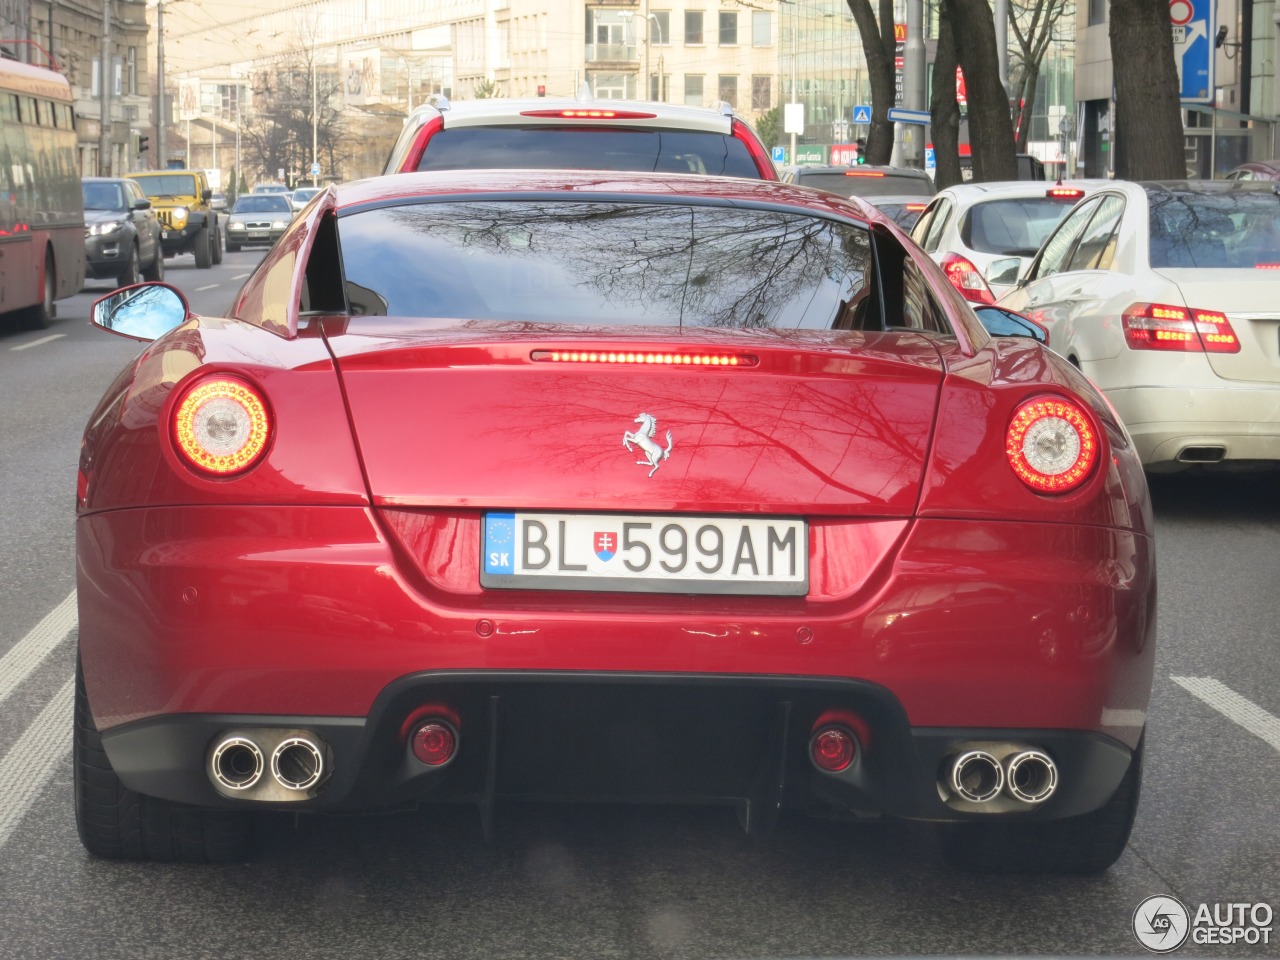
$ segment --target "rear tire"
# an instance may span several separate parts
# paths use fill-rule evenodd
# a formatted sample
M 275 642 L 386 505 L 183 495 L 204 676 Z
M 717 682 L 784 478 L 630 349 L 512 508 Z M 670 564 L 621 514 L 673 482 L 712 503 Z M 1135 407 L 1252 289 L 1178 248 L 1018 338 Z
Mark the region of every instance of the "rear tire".
M 1124 851 L 1135 819 L 1140 795 L 1143 746 L 1141 739 L 1133 754 L 1129 768 L 1113 796 L 1103 807 L 1084 815 L 1058 820 L 1028 823 L 982 822 L 944 825 L 943 854 L 954 867 L 984 873 L 1099 874 L 1111 867 Z
M 52 322 L 56 314 L 54 302 L 56 291 L 56 269 L 51 251 L 46 253 L 44 267 L 40 278 L 42 298 L 40 303 L 22 313 L 22 325 L 24 329 L 35 330 L 46 329 Z
M 193 245 L 196 268 L 201 269 L 211 268 L 213 256 L 213 241 L 209 231 L 206 226 L 196 238 Z
M 213 228 L 213 241 L 212 262 L 215 264 L 221 264 L 223 260 L 223 243 L 221 231 L 215 221 Z
M 76 677 L 73 764 L 75 791 L 75 814 L 79 838 L 88 852 L 99 858 L 185 862 L 237 862 L 247 859 L 252 845 L 252 818 L 243 813 L 204 810 L 134 793 L 123 785 L 111 767 L 89 710 L 82 673 L 77 660 Z
M 131 286 L 140 282 L 138 247 L 131 243 L 128 262 L 122 272 L 117 278 L 117 286 L 121 288 Z

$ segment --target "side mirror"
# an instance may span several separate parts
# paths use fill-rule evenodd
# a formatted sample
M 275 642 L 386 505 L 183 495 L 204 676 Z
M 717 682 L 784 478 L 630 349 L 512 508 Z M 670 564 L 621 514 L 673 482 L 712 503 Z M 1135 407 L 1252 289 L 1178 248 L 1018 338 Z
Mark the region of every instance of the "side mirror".
M 201 196 L 203 200 L 207 202 L 211 200 L 212 196 L 212 189 L 207 188 L 202 191 Z
M 974 311 L 990 335 L 1004 337 L 1010 336 L 1030 338 L 1048 346 L 1049 338 L 1047 329 L 1037 322 L 1016 312 L 995 306 L 983 305 L 974 305 Z
M 144 211 L 150 209 L 152 205 L 150 199 L 138 199 L 133 201 L 132 205 L 132 209 L 136 211 Z
M 189 315 L 189 307 L 181 293 L 174 287 L 161 283 L 145 283 L 118 290 L 96 301 L 91 310 L 91 321 L 95 326 L 127 338 L 147 342 L 156 339 L 185 322 Z
M 992 261 L 989 265 L 986 274 L 986 279 L 989 284 L 1013 285 L 1017 283 L 1022 264 L 1022 257 L 1011 257 Z

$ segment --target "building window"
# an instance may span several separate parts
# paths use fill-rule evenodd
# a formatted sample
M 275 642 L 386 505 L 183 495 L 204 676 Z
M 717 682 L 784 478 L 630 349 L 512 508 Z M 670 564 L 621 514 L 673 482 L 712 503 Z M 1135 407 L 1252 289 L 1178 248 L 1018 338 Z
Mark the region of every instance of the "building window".
M 685 44 L 700 45 L 704 43 L 704 30 L 703 21 L 704 15 L 702 11 L 685 11 Z
M 127 47 L 126 70 L 126 88 L 125 92 L 130 95 L 137 95 L 137 48 L 133 46 Z
M 719 16 L 719 46 L 735 46 L 738 42 L 738 16 L 736 11 L 720 11 Z
M 704 76 L 686 74 L 684 80 L 684 88 L 685 94 L 684 101 L 687 105 L 704 106 Z
M 1107 0 L 1088 0 L 1088 19 L 1087 23 L 1091 26 L 1106 23 L 1106 19 Z
M 726 102 L 736 110 L 737 106 L 738 92 L 738 77 L 735 75 L 719 75 L 718 82 L 719 100 Z
M 655 11 L 650 16 L 650 43 L 664 45 L 671 43 L 670 20 L 670 11 Z
M 594 97 L 598 99 L 636 99 L 636 77 L 632 74 L 608 73 L 597 72 L 590 74 L 590 79 Z
M 101 95 L 101 79 L 102 75 L 101 66 L 101 60 L 100 56 L 93 56 L 91 63 L 91 73 L 90 94 L 92 98 L 99 98 Z
M 766 47 L 772 45 L 772 14 L 767 11 L 752 11 L 752 46 L 757 47 Z
M 752 110 L 757 112 L 769 110 L 771 106 L 771 83 L 772 77 L 768 75 L 753 75 L 752 80 Z

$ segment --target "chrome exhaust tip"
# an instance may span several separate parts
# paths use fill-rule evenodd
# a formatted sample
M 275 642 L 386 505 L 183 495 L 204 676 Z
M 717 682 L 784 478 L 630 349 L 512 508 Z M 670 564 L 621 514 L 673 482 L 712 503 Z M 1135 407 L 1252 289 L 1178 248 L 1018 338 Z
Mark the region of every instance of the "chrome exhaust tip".
M 282 740 L 271 755 L 271 772 L 277 783 L 290 791 L 306 791 L 316 786 L 327 773 L 323 751 L 316 743 L 306 737 L 294 736 Z
M 250 789 L 260 781 L 264 771 L 265 763 L 262 751 L 255 742 L 243 737 L 233 736 L 223 740 L 214 749 L 210 759 L 210 774 L 215 783 L 228 790 L 239 791 Z
M 1026 750 L 1011 756 L 1006 762 L 1006 783 L 1009 794 L 1014 798 L 1027 804 L 1039 804 L 1050 798 L 1056 790 L 1058 783 L 1057 767 L 1048 755 L 1038 750 Z
M 965 800 L 975 803 L 986 803 L 1000 794 L 1005 782 L 1005 774 L 1000 764 L 992 754 L 984 750 L 970 750 L 958 756 L 953 762 L 950 774 L 950 784 L 953 792 Z

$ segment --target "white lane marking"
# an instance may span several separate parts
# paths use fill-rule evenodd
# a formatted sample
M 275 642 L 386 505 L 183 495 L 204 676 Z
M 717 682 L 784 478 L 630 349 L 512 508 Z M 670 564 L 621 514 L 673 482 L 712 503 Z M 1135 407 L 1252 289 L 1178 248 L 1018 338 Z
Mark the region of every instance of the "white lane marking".
M 64 760 L 70 750 L 73 719 L 73 679 L 69 679 L 15 742 L 0 762 L 0 848 L 7 842 L 52 775 L 54 768 Z
M 244 274 L 237 275 L 232 277 L 233 280 L 239 280 L 247 278 L 252 274 L 249 273 L 242 273 Z
M 11 648 L 0 660 L 0 702 L 4 701 L 72 631 L 77 623 L 76 592 L 72 591 L 63 601 L 48 614 L 20 641 Z
M 216 288 L 221 284 L 211 284 L 195 288 L 194 292 L 201 292 Z
M 1280 719 L 1234 691 L 1214 678 L 1170 676 L 1173 681 L 1246 730 L 1268 743 L 1280 751 Z
M 20 351 L 48 343 L 66 336 L 65 334 L 54 334 L 43 337 L 39 339 L 16 346 L 10 348 L 11 351 Z

